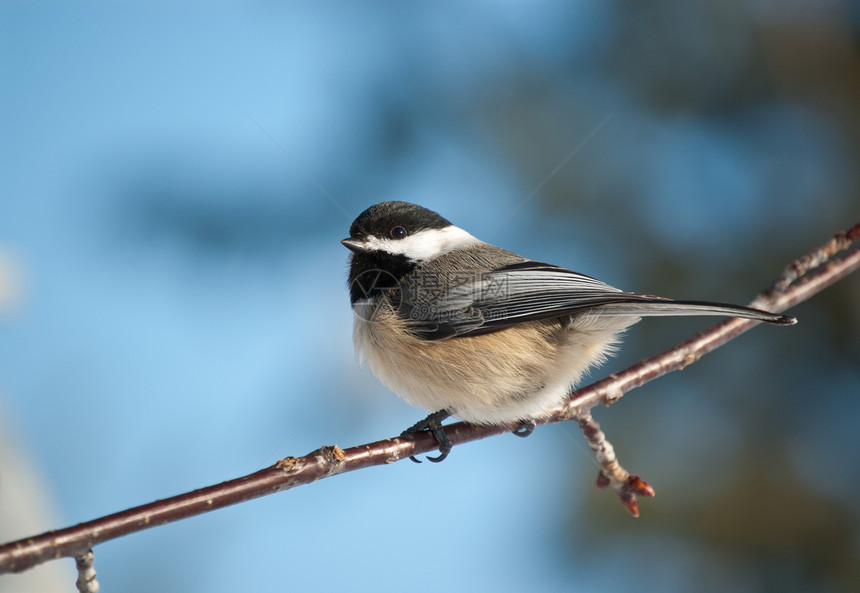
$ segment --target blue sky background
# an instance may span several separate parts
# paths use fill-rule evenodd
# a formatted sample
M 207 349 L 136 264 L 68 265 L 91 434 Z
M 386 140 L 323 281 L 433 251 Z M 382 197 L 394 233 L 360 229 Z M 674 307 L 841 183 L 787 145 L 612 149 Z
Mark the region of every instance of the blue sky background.
M 423 204 L 482 238 L 529 256 L 576 269 L 623 288 L 677 297 L 744 302 L 768 285 L 786 263 L 859 220 L 860 61 L 857 5 L 836 0 L 771 3 L 584 1 L 561 3 L 275 3 L 0 3 L 0 395 L 0 416 L 12 453 L 30 460 L 52 509 L 36 530 L 61 527 L 252 472 L 286 455 L 302 455 L 324 444 L 350 446 L 396 434 L 425 414 L 399 401 L 355 362 L 342 239 L 353 217 L 372 203 L 396 198 Z M 443 465 L 402 463 L 357 472 L 97 546 L 96 567 L 104 589 L 130 591 L 339 590 L 626 590 L 849 591 L 860 582 L 860 523 L 854 500 L 860 468 L 860 285 L 854 277 L 795 310 L 802 322 L 794 328 L 760 327 L 701 363 L 630 394 L 611 409 L 595 411 L 626 467 L 653 483 L 658 493 L 634 522 L 610 494 L 594 492 L 596 468 L 576 426 L 543 427 L 527 440 L 503 437 L 458 447 Z M 648 320 L 631 330 L 627 346 L 595 379 L 708 325 L 706 321 Z M 0 529 L 1 541 L 32 535 Z M 14 575 L 0 577 L 0 589 L 23 581 Z M 0 472 L 0 493 L 16 489 Z

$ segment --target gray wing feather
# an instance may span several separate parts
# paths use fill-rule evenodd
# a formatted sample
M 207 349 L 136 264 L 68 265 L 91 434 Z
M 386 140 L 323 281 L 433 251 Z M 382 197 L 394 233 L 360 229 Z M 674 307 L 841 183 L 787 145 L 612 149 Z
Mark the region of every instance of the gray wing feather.
M 399 312 L 411 332 L 424 339 L 435 340 L 463 336 L 472 336 L 498 331 L 522 322 L 562 317 L 590 310 L 599 315 L 631 316 L 719 315 L 745 317 L 782 324 L 794 322 L 791 318 L 736 305 L 694 301 L 675 301 L 655 296 L 624 292 L 591 277 L 563 268 L 533 261 L 519 261 L 487 273 L 465 275 L 445 291 L 437 290 L 415 290 L 403 297 Z

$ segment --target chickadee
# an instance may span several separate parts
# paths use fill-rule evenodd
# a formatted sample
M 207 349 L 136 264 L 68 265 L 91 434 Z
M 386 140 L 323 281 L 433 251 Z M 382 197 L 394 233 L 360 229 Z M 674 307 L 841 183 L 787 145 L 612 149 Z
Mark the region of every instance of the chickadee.
M 349 292 L 354 315 L 354 345 L 378 379 L 407 402 L 435 412 L 403 433 L 431 430 L 439 443 L 440 456 L 429 459 L 441 462 L 452 448 L 440 423 L 451 414 L 473 424 L 517 424 L 522 428 L 514 434 L 528 435 L 534 427 L 533 419 L 562 403 L 570 389 L 590 367 L 603 363 L 619 344 L 621 332 L 645 316 L 717 315 L 747 318 L 782 325 L 794 324 L 796 319 L 739 305 L 693 301 L 681 301 L 622 291 L 588 276 L 555 265 L 534 261 L 481 241 L 434 212 L 408 202 L 390 201 L 371 206 L 357 217 L 350 227 L 350 237 L 340 242 L 350 250 Z

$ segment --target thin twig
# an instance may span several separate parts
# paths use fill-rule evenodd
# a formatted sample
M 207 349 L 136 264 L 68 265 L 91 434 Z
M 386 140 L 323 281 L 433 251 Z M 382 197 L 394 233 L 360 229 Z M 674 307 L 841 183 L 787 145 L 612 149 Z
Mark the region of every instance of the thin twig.
M 83 554 L 76 557 L 76 566 L 78 573 L 78 577 L 76 581 L 76 587 L 80 593 L 98 593 L 99 589 L 99 584 L 96 578 L 96 572 L 94 568 L 94 552 L 90 549 Z
M 609 486 L 617 493 L 624 507 L 635 517 L 639 516 L 637 496 L 653 497 L 655 493 L 654 489 L 646 482 L 637 476 L 631 475 L 620 465 L 615 454 L 615 450 L 589 412 L 577 421 L 601 468 L 596 483 L 597 489 L 602 490 Z
M 267 468 L 243 477 L 130 509 L 63 529 L 0 545 L 0 573 L 18 572 L 52 559 L 63 557 L 80 557 L 97 544 L 148 528 L 186 518 L 349 471 L 391 463 L 407 457 L 432 451 L 438 446 L 433 436 L 425 432 L 407 437 L 387 439 L 343 450 L 336 446 L 325 446 L 303 457 L 288 457 Z M 730 319 L 706 330 L 657 356 L 647 359 L 621 372 L 574 392 L 566 405 L 535 422 L 543 424 L 574 419 L 584 428 L 590 445 L 602 450 L 602 478 L 597 485 L 612 486 L 630 511 L 635 511 L 636 495 L 654 494 L 647 484 L 627 474 L 605 447 L 606 440 L 596 423 L 590 418 L 590 410 L 597 405 L 610 405 L 628 391 L 664 374 L 681 369 L 757 324 L 751 320 Z M 807 299 L 860 268 L 860 247 L 853 247 L 839 258 L 833 258 L 838 252 L 851 248 L 851 242 L 860 237 L 860 224 L 822 248 L 827 257 L 821 258 L 819 249 L 792 265 L 788 280 L 757 298 L 755 304 L 777 313 Z M 456 445 L 511 431 L 517 426 L 477 426 L 464 423 L 455 423 L 444 428 L 452 443 Z

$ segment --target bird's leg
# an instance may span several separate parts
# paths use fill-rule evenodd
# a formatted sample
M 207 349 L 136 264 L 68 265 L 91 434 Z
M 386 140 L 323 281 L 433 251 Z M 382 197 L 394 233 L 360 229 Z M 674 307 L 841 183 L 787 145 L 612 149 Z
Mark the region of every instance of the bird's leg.
M 536 422 L 532 419 L 522 421 L 520 425 L 515 429 L 512 432 L 513 435 L 523 438 L 527 437 L 532 434 L 536 427 Z
M 441 422 L 451 415 L 449 411 L 444 409 L 433 413 L 401 433 L 401 436 L 406 436 L 425 431 L 431 432 L 439 445 L 440 456 L 426 458 L 432 462 L 441 462 L 447 457 L 452 448 L 452 444 L 445 432 Z M 422 463 L 414 455 L 409 457 L 413 462 Z

